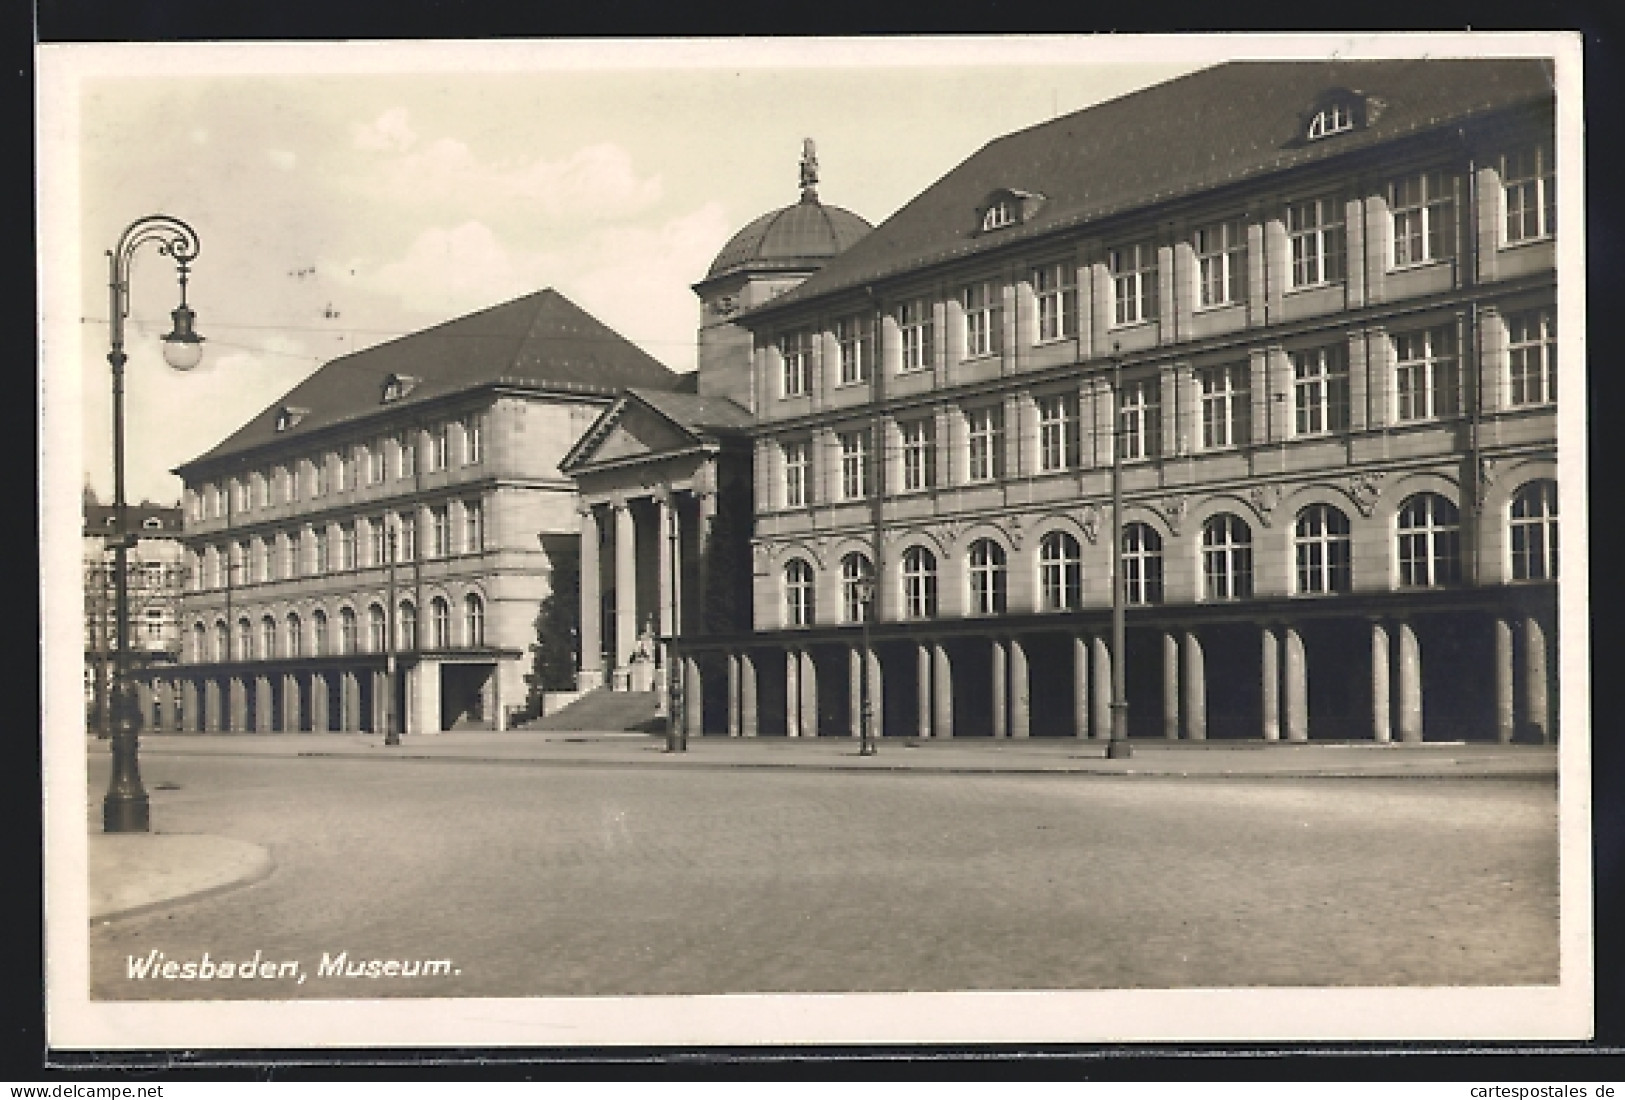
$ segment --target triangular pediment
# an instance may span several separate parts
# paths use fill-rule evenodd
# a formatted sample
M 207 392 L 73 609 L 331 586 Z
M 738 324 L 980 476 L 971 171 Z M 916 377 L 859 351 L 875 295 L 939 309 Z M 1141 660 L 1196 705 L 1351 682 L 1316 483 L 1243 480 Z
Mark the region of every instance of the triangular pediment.
M 639 403 L 627 402 L 620 407 L 611 424 L 575 456 L 572 464 L 581 466 L 658 455 L 691 446 L 695 441 L 691 435 L 664 417 Z

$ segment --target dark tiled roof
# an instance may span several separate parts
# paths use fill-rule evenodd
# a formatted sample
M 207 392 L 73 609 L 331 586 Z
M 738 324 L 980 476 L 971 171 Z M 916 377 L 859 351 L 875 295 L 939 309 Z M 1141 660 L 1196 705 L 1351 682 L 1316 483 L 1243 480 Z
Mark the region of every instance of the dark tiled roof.
M 384 384 L 391 375 L 409 376 L 417 382 L 407 395 L 388 404 L 388 408 L 411 407 L 478 386 L 501 383 L 562 392 L 612 396 L 631 385 L 657 390 L 679 386 L 681 377 L 552 289 L 545 289 L 328 362 L 219 445 L 178 470 L 264 445 L 290 439 L 381 410 Z M 275 426 L 283 408 L 305 410 L 297 424 L 279 433 Z
M 730 399 L 722 396 L 638 389 L 630 389 L 629 393 L 674 423 L 693 433 L 702 435 L 720 431 L 725 432 L 743 430 L 755 422 L 750 412 Z
M 1554 93 L 1550 62 L 1532 59 L 1434 59 L 1424 60 L 1321 62 L 1232 62 L 1195 73 L 993 140 L 796 288 L 751 312 L 759 316 L 828 292 L 856 286 L 1170 199 L 1287 168 L 1312 163 L 1487 112 L 1550 100 Z M 1338 87 L 1381 99 L 1382 109 L 1369 127 L 1310 142 L 1303 140 L 1309 109 L 1321 94 Z M 1045 197 L 1030 221 L 1008 228 L 980 234 L 975 212 L 1000 188 L 1036 192 Z
M 842 252 L 871 231 L 872 227 L 865 219 L 841 207 L 825 205 L 813 199 L 804 199 L 797 203 L 761 216 L 736 233 L 716 256 L 707 274 L 710 279 L 747 267 L 794 267 L 815 266 Z

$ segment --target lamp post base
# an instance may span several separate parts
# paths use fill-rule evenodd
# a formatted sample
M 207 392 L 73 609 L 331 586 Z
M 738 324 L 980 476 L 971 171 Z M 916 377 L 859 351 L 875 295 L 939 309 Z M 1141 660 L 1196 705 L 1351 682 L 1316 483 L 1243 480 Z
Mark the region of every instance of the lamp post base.
M 1132 747 L 1127 741 L 1119 740 L 1113 740 L 1108 742 L 1106 754 L 1107 759 L 1125 759 L 1132 757 Z
M 104 833 L 115 833 L 150 832 L 149 817 L 149 800 L 145 793 L 133 795 L 110 793 L 104 797 L 103 818 Z

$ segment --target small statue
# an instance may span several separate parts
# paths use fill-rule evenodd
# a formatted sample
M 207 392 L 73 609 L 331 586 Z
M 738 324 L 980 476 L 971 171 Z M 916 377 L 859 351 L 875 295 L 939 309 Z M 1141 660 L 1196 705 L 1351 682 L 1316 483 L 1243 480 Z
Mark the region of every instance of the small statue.
M 816 203 L 818 200 L 816 188 L 818 181 L 818 167 L 814 139 L 806 138 L 803 145 L 803 153 L 800 165 L 800 182 L 803 202 Z

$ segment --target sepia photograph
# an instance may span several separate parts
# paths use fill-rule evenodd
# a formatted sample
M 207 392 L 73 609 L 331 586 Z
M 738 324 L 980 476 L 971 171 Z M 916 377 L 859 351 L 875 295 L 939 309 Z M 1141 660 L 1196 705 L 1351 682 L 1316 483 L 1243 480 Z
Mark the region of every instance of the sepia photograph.
M 1592 1035 L 1581 48 L 1573 34 L 1420 34 L 48 45 L 38 47 L 40 408 L 48 1040 L 58 1050 L 1583 1039 Z

